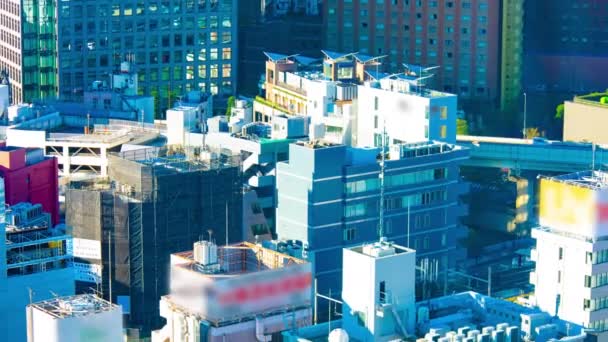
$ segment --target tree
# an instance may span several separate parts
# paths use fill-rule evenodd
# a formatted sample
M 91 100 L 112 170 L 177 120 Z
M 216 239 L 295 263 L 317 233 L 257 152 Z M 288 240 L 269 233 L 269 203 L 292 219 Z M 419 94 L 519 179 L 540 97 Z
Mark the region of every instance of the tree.
M 229 120 L 230 122 L 231 113 L 232 109 L 235 105 L 235 100 L 236 100 L 234 96 L 231 96 L 228 98 L 226 112 L 225 114 L 228 122 Z
M 457 119 L 457 135 L 467 135 L 469 134 L 468 125 L 467 121 L 464 119 Z
M 555 120 L 556 119 L 563 119 L 564 112 L 564 108 L 565 108 L 564 104 L 559 104 L 556 108 Z
M 530 127 L 532 128 L 527 128 L 525 133 L 526 135 L 526 139 L 531 139 L 542 136 L 541 135 L 541 133 L 538 128 L 534 127 Z

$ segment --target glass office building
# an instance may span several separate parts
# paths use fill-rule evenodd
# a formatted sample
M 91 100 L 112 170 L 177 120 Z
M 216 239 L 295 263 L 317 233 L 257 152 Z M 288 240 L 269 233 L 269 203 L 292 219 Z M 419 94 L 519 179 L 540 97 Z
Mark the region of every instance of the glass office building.
M 106 80 L 108 74 L 117 69 L 121 61 L 130 61 L 136 65 L 141 93 L 155 96 L 161 113 L 175 102 L 181 94 L 191 90 L 199 90 L 223 97 L 234 93 L 236 87 L 237 33 L 237 0 L 116 0 L 104 1 L 83 0 L 79 1 L 62 1 L 58 2 L 59 30 L 58 34 L 59 80 L 59 90 L 61 98 L 78 98 L 94 80 Z

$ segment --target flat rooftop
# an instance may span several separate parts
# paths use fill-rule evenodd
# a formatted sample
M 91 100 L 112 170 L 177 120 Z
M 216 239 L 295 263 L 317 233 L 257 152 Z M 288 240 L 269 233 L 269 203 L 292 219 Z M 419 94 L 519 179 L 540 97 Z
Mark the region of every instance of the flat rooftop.
M 226 246 L 217 246 L 217 263 L 219 265 L 214 272 L 207 272 L 194 258 L 194 251 L 189 251 L 172 254 L 174 256 L 180 258 L 185 262 L 179 265 L 201 275 L 218 279 L 232 277 L 247 274 L 290 267 L 307 263 L 307 261 L 290 256 L 252 243 L 244 242 Z
M 56 298 L 36 303 L 30 304 L 30 306 L 46 313 L 56 318 L 62 319 L 65 318 L 86 316 L 115 310 L 119 308 L 119 306 L 109 302 L 94 295 L 88 294 L 80 295 Z
M 384 240 L 379 241 L 371 244 L 365 244 L 349 248 L 347 249 L 349 250 L 375 258 L 379 258 L 388 257 L 401 254 L 410 253 L 415 253 L 415 250 L 398 245 Z
M 155 147 L 151 147 L 125 151 L 111 154 L 114 156 L 153 168 L 155 172 L 163 172 L 169 174 L 191 172 L 203 170 L 215 170 L 239 166 L 241 155 L 229 155 L 214 151 L 206 150 L 196 147 L 172 146 L 165 146 Z
M 542 177 L 542 178 L 573 185 L 596 190 L 599 190 L 608 188 L 608 173 L 601 171 L 593 171 L 589 170 L 552 177 Z

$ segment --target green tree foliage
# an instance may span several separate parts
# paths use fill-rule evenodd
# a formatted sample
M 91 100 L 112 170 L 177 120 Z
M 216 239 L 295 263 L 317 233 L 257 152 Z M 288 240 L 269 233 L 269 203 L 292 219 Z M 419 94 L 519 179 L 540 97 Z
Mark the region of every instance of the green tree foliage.
M 228 98 L 226 112 L 225 114 L 228 121 L 230 120 L 231 112 L 232 108 L 235 106 L 235 102 L 236 100 L 234 96 L 231 96 Z
M 469 133 L 468 124 L 466 120 L 464 119 L 457 119 L 457 135 L 468 135 Z
M 556 107 L 556 111 L 555 118 L 558 119 L 563 119 L 564 111 L 564 104 L 560 104 Z

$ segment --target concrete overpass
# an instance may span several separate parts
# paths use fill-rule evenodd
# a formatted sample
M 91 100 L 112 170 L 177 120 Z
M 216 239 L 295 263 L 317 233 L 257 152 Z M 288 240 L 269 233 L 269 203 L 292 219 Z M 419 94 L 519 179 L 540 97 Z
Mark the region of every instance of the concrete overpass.
M 457 144 L 471 149 L 470 159 L 462 165 L 468 166 L 481 167 L 507 168 L 519 171 L 530 170 L 552 172 L 572 172 L 592 169 L 592 164 L 597 169 L 608 163 L 608 146 L 593 145 L 589 143 L 580 143 L 553 141 L 540 138 L 530 139 L 521 139 L 471 136 L 457 136 Z

